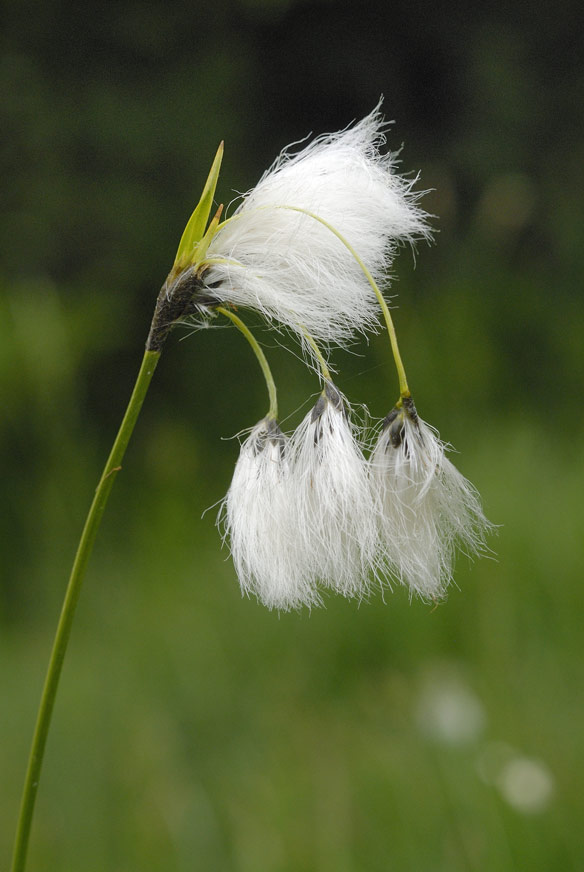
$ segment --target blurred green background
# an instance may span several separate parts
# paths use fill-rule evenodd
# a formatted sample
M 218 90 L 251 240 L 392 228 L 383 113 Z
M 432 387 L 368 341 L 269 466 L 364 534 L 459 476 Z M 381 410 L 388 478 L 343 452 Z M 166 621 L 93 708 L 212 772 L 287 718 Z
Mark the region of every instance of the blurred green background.
M 210 510 L 227 489 L 239 446 L 232 436 L 265 414 L 265 388 L 253 357 L 234 329 L 173 334 L 162 359 L 105 518 L 83 591 L 54 716 L 32 838 L 30 870 L 281 872 L 580 870 L 584 868 L 583 534 L 583 264 L 582 4 L 541 4 L 300 0 L 86 3 L 3 0 L 0 108 L 3 204 L 0 214 L 0 367 L 2 483 L 0 610 L 0 867 L 7 866 L 34 717 L 60 604 L 83 518 L 133 383 L 156 297 L 221 138 L 227 149 L 217 196 L 225 201 L 252 186 L 284 145 L 309 133 L 336 130 L 369 112 L 383 92 L 392 150 L 403 145 L 402 170 L 420 172 L 426 208 L 436 215 L 436 245 L 400 254 L 393 286 L 398 334 L 419 410 L 458 449 L 457 466 L 481 489 L 487 515 L 501 527 L 493 542 L 497 559 L 460 563 L 448 602 L 435 609 L 398 590 L 363 605 L 331 598 L 325 610 L 279 616 L 242 597 Z M 343 392 L 381 418 L 394 402 L 396 389 L 383 336 L 334 356 Z M 268 332 L 261 335 L 273 365 L 288 427 L 299 421 L 318 385 L 306 368 Z

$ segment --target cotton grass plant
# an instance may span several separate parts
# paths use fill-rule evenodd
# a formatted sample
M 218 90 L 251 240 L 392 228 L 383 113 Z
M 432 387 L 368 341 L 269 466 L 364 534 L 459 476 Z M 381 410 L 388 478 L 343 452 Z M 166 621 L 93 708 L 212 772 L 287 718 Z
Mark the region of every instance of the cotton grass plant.
M 283 610 L 320 605 L 327 591 L 361 599 L 375 589 L 402 583 L 413 594 L 432 601 L 442 596 L 451 580 L 457 548 L 471 556 L 483 552 L 489 525 L 482 512 L 477 492 L 452 465 L 436 432 L 418 417 L 408 384 L 390 311 L 381 290 L 399 246 L 429 237 L 428 225 L 412 180 L 397 174 L 395 156 L 385 151 L 385 126 L 378 107 L 362 121 L 342 131 L 285 150 L 229 217 L 222 220 L 222 206 L 211 214 L 224 146 L 220 146 L 199 202 L 183 233 L 172 268 L 160 292 L 135 387 L 92 502 L 74 562 L 50 659 L 27 770 L 13 858 L 12 872 L 24 870 L 44 751 L 61 670 L 82 581 L 105 507 L 166 339 L 175 325 L 192 322 L 210 324 L 227 320 L 247 338 L 265 377 L 270 404 L 265 417 L 252 427 L 243 442 L 228 493 L 222 503 L 218 519 L 244 594 L 252 594 L 269 608 Z M 399 397 L 377 429 L 377 442 L 369 453 L 372 437 L 357 424 L 348 402 L 333 380 L 327 358 L 332 346 L 348 344 L 358 334 L 379 330 L 379 314 L 386 326 L 399 381 Z M 322 390 L 312 409 L 290 435 L 279 426 L 276 388 L 266 356 L 239 313 L 246 308 L 261 313 L 271 326 L 296 336 L 309 364 L 319 375 Z

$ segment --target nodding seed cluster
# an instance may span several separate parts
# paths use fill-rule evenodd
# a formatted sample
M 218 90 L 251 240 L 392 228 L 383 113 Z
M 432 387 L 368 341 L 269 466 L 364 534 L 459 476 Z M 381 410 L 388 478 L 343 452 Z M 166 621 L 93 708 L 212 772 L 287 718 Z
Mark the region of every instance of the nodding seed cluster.
M 433 430 L 418 418 L 413 401 L 392 410 L 382 424 L 375 446 L 367 459 L 346 400 L 329 380 L 318 400 L 291 437 L 284 435 L 273 418 L 265 418 L 256 425 L 242 445 L 232 482 L 219 514 L 244 594 L 255 594 L 266 606 L 283 610 L 322 603 L 322 592 L 328 589 L 349 597 L 366 598 L 373 588 L 400 582 L 425 599 L 440 599 L 452 577 L 454 555 L 457 545 L 469 554 L 481 553 L 489 524 L 483 515 L 476 491 L 445 456 L 445 447 Z
M 243 591 L 254 594 L 268 606 L 283 609 L 320 604 L 326 588 L 350 597 L 364 597 L 374 587 L 398 581 L 423 598 L 440 598 L 451 580 L 456 549 L 472 555 L 483 552 L 490 524 L 483 515 L 477 492 L 452 465 L 436 432 L 419 418 L 410 393 L 389 308 L 380 290 L 399 246 L 430 237 L 426 214 L 419 208 L 415 181 L 396 174 L 396 156 L 381 150 L 385 143 L 385 127 L 379 106 L 363 120 L 338 133 L 319 137 L 298 150 L 285 149 L 231 216 L 220 223 L 221 207 L 205 233 L 198 209 L 210 209 L 220 163 L 219 151 L 200 203 L 185 230 L 174 267 L 159 299 L 162 313 L 152 342 L 164 342 L 164 314 L 184 305 L 184 315 L 226 316 L 244 333 L 260 362 L 270 394 L 270 410 L 243 442 L 230 487 L 219 514 Z M 321 346 L 326 349 L 378 329 L 380 311 L 387 326 L 401 391 L 398 402 L 382 423 L 368 457 L 346 401 L 332 380 Z M 276 328 L 291 331 L 322 375 L 323 391 L 312 410 L 290 436 L 278 427 L 275 385 L 263 351 L 236 312 L 247 307 L 261 313 Z

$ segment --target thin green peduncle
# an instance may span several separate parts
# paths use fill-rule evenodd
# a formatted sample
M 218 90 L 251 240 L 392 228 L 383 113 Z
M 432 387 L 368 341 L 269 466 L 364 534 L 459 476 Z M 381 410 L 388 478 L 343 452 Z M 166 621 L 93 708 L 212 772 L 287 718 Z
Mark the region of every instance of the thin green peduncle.
M 326 381 L 332 381 L 331 374 L 326 361 L 319 347 L 312 336 L 304 326 L 305 325 L 299 325 L 301 328 L 307 342 L 312 349 L 320 367 L 323 378 Z
M 118 473 L 121 469 L 121 463 L 157 364 L 160 357 L 160 351 L 146 351 L 136 381 L 129 403 L 95 493 L 83 530 L 73 565 L 61 612 L 45 680 L 29 757 L 17 827 L 11 872 L 24 872 L 32 821 L 47 738 L 63 663 L 83 579 L 107 501 Z
M 352 255 L 364 274 L 376 296 L 382 311 L 388 332 L 394 360 L 398 375 L 401 397 L 409 397 L 410 393 L 404 367 L 399 350 L 395 328 L 388 305 L 372 275 L 362 259 L 348 241 L 334 226 L 318 215 L 304 208 L 283 205 L 274 207 L 304 214 L 320 223 L 336 236 Z
M 245 337 L 250 345 L 258 361 L 265 379 L 269 397 L 270 407 L 269 405 L 268 417 L 277 419 L 278 411 L 276 386 L 266 357 L 261 347 L 249 329 L 241 319 L 230 310 L 222 306 L 214 309 L 229 319 Z
M 397 371 L 400 389 L 400 398 L 411 396 L 402 359 L 399 350 L 395 328 L 388 305 L 371 273 L 360 256 L 348 241 L 334 226 L 317 214 L 301 207 L 283 205 L 264 206 L 256 207 L 257 211 L 273 209 L 280 209 L 304 214 L 318 222 L 335 235 L 351 254 L 361 269 L 375 294 L 383 314 L 390 341 L 393 357 Z M 246 212 L 238 212 L 218 225 L 217 232 L 230 223 L 244 216 Z

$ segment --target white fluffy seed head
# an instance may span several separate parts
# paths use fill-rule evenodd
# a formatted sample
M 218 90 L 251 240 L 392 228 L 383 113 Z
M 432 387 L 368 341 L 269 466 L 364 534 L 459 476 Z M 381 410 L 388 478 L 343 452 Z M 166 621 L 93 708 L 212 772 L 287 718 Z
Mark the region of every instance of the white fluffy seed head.
M 360 256 L 378 283 L 383 281 L 392 261 L 398 244 L 429 236 L 424 214 L 417 206 L 418 195 L 412 191 L 413 182 L 395 174 L 396 156 L 379 152 L 385 142 L 384 123 L 378 107 L 358 124 L 338 133 L 319 137 L 297 153 L 285 149 L 253 190 L 245 195 L 234 216 L 213 238 L 207 255 L 212 264 L 204 276 L 209 293 L 220 301 L 259 310 L 264 316 L 297 332 L 303 342 L 302 325 L 318 340 L 328 343 L 344 343 L 358 331 L 377 329 L 378 304 L 368 282 L 351 253 L 330 230 L 307 215 L 281 208 L 286 206 L 309 210 L 336 227 Z
M 454 558 L 457 548 L 470 556 L 486 551 L 485 536 L 492 526 L 484 516 L 477 491 L 445 456 L 445 447 L 434 430 L 419 418 L 411 399 L 405 399 L 401 409 L 394 409 L 385 419 L 382 431 L 369 461 L 371 487 L 377 506 L 380 547 L 388 572 L 423 598 L 436 599 L 444 595 L 447 586 L 452 579 Z
M 229 542 L 235 568 L 244 594 L 254 594 L 266 607 L 283 610 L 320 604 L 320 597 L 298 561 L 300 549 L 293 521 L 290 498 L 290 471 L 287 440 L 273 419 L 266 418 L 255 426 L 242 446 L 230 487 L 219 513 L 219 522 L 224 524 L 225 537 Z
M 292 505 L 294 514 L 294 529 L 300 543 L 305 574 L 311 585 L 321 583 L 348 597 L 355 596 L 361 597 L 367 594 L 376 557 L 377 535 L 373 502 L 368 484 L 366 463 L 347 413 L 346 402 L 335 386 L 329 381 L 317 403 L 292 435 L 290 448 Z

